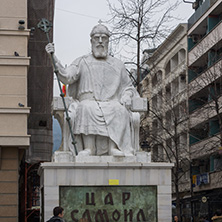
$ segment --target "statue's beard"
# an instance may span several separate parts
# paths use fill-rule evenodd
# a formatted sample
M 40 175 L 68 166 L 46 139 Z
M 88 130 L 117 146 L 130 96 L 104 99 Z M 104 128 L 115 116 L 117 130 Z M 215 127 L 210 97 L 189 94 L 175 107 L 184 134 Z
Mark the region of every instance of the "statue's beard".
M 93 45 L 92 48 L 92 52 L 94 56 L 94 57 L 99 58 L 106 58 L 108 53 L 108 47 L 107 47 L 103 45 Z

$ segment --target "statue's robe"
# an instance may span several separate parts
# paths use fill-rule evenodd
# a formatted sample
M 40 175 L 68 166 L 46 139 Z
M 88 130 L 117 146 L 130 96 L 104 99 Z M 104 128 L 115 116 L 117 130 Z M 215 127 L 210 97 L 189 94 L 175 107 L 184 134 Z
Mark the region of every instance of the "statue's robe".
M 133 96 L 138 96 L 138 94 L 131 82 L 124 65 L 120 60 L 110 56 L 105 59 L 97 59 L 92 56 L 94 55 L 88 55 L 76 59 L 70 66 L 64 69 L 58 62 L 60 80 L 65 84 L 69 84 L 68 93 L 74 99 L 79 101 L 78 106 L 70 106 L 75 108 L 70 108 L 69 111 L 75 113 L 73 129 L 75 135 L 85 134 L 86 135 L 98 135 L 108 137 L 115 142 L 119 150 L 123 151 L 125 154 L 129 153 L 133 153 L 132 136 L 132 119 L 131 117 L 132 113 L 121 104 L 123 97 L 127 94 Z M 100 149 L 101 150 L 97 150 L 97 155 L 101 155 L 108 151 Z

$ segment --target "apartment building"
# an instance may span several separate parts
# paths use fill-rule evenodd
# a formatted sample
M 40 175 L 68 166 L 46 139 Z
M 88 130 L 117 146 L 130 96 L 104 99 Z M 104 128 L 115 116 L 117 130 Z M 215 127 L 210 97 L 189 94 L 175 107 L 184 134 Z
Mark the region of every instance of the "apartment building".
M 202 215 L 208 215 L 209 219 L 214 213 L 217 208 L 222 209 L 222 124 L 222 75 L 221 77 L 222 68 L 222 0 L 206 0 L 200 2 L 199 6 L 188 21 L 188 68 L 189 124 L 189 136 L 190 152 L 192 160 L 191 171 L 192 176 L 193 190 L 191 199 L 195 218 Z
M 14 222 L 18 221 L 18 212 L 19 204 L 18 197 L 19 187 L 18 183 L 19 171 L 19 166 L 23 155 L 30 143 L 30 137 L 27 132 L 27 125 L 30 109 L 27 105 L 27 76 L 30 59 L 28 56 L 28 45 L 29 31 L 27 28 L 27 0 L 14 0 L 10 1 L 6 0 L 1 0 L 0 15 L 0 123 L 1 127 L 0 130 L 0 222 Z
M 175 162 L 175 167 L 181 172 L 177 174 L 180 178 L 179 183 L 180 215 L 184 221 L 197 221 L 202 216 L 207 216 L 209 220 L 217 209 L 222 209 L 222 122 L 222 101 L 221 97 L 222 91 L 222 79 L 221 75 L 222 67 L 222 28 L 221 24 L 222 16 L 222 0 L 206 0 L 204 1 L 198 1 L 198 5 L 196 5 L 194 14 L 188 19 L 188 33 L 184 32 L 184 37 L 179 44 L 177 40 L 171 41 L 169 39 L 175 39 L 175 33 L 177 37 L 180 24 L 167 39 L 164 43 L 159 46 L 152 55 L 144 53 L 144 66 L 148 65 L 150 72 L 142 81 L 143 95 L 149 98 L 150 113 L 142 120 L 142 128 L 146 128 L 150 133 L 148 141 L 152 149 L 153 161 L 170 161 Z M 176 155 L 172 153 L 172 159 L 169 151 L 167 151 L 170 146 L 172 150 L 177 150 Z M 176 191 L 174 186 L 174 197 L 176 206 Z M 185 63 L 181 63 L 183 57 Z M 186 42 L 185 38 L 187 38 L 187 47 Z

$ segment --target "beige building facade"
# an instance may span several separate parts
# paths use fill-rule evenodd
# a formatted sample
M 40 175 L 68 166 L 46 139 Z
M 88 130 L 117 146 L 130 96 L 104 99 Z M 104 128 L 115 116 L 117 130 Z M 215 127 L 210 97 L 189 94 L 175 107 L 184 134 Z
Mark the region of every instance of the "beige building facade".
M 149 104 L 149 113 L 142 118 L 142 126 L 149 135 L 146 135 L 146 139 L 151 149 L 152 155 L 152 160 L 155 162 L 170 162 L 174 163 L 174 168 L 172 172 L 173 201 L 176 205 L 176 200 L 181 200 L 185 196 L 190 195 L 189 161 L 190 160 L 189 149 L 188 122 L 188 118 L 187 69 L 187 24 L 179 24 L 168 37 L 157 49 L 153 50 L 144 51 L 143 67 L 149 69 L 149 72 L 142 82 L 141 81 L 143 96 L 148 98 Z M 149 54 L 150 51 L 154 51 L 153 53 Z
M 150 55 L 144 52 L 143 64 L 144 67 L 148 66 L 150 71 L 146 77 L 142 80 L 142 89 L 143 96 L 148 98 L 149 102 L 149 113 L 146 117 L 146 121 L 142 121 L 145 125 L 149 125 L 150 136 L 152 149 L 153 161 L 166 161 L 166 147 L 173 147 L 172 136 L 177 133 L 180 141 L 184 148 L 187 149 L 187 134 L 186 130 L 187 126 L 187 121 L 183 118 L 186 114 L 186 98 L 187 87 L 186 80 L 186 55 L 187 41 L 186 36 L 187 28 L 187 24 L 180 24 L 162 44 L 156 49 L 152 55 Z M 175 122 L 175 117 L 178 117 L 177 132 L 175 132 L 174 126 Z
M 24 154 L 24 150 L 29 146 L 30 141 L 30 137 L 27 132 L 27 121 L 30 109 L 27 105 L 27 75 L 30 58 L 27 57 L 29 32 L 27 28 L 27 0 L 14 0 L 10 1 L 6 0 L 2 0 L 0 10 L 0 123 L 1 127 L 0 132 L 0 222 L 14 222 L 18 221 L 19 214 L 18 197 L 18 182 L 20 161 Z

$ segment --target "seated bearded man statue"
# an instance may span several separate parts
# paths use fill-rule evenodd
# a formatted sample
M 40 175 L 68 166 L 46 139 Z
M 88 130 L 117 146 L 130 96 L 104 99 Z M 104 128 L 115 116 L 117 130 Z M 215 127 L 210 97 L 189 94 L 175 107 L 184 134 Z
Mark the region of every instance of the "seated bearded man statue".
M 73 97 L 74 101 L 69 107 L 69 111 L 71 119 L 72 128 L 77 142 L 78 155 L 88 156 L 93 155 L 129 156 L 134 154 L 134 148 L 132 142 L 133 123 L 132 122 L 132 113 L 130 109 L 132 98 L 139 96 L 136 90 L 132 84 L 124 65 L 120 60 L 108 55 L 108 48 L 110 33 L 106 26 L 99 24 L 92 29 L 90 36 L 91 36 L 92 54 L 83 56 L 73 61 L 70 66 L 64 68 L 54 54 L 54 45 L 50 42 L 46 47 L 47 53 L 52 53 L 59 71 L 58 75 L 60 79 L 64 84 L 68 84 L 68 94 Z

